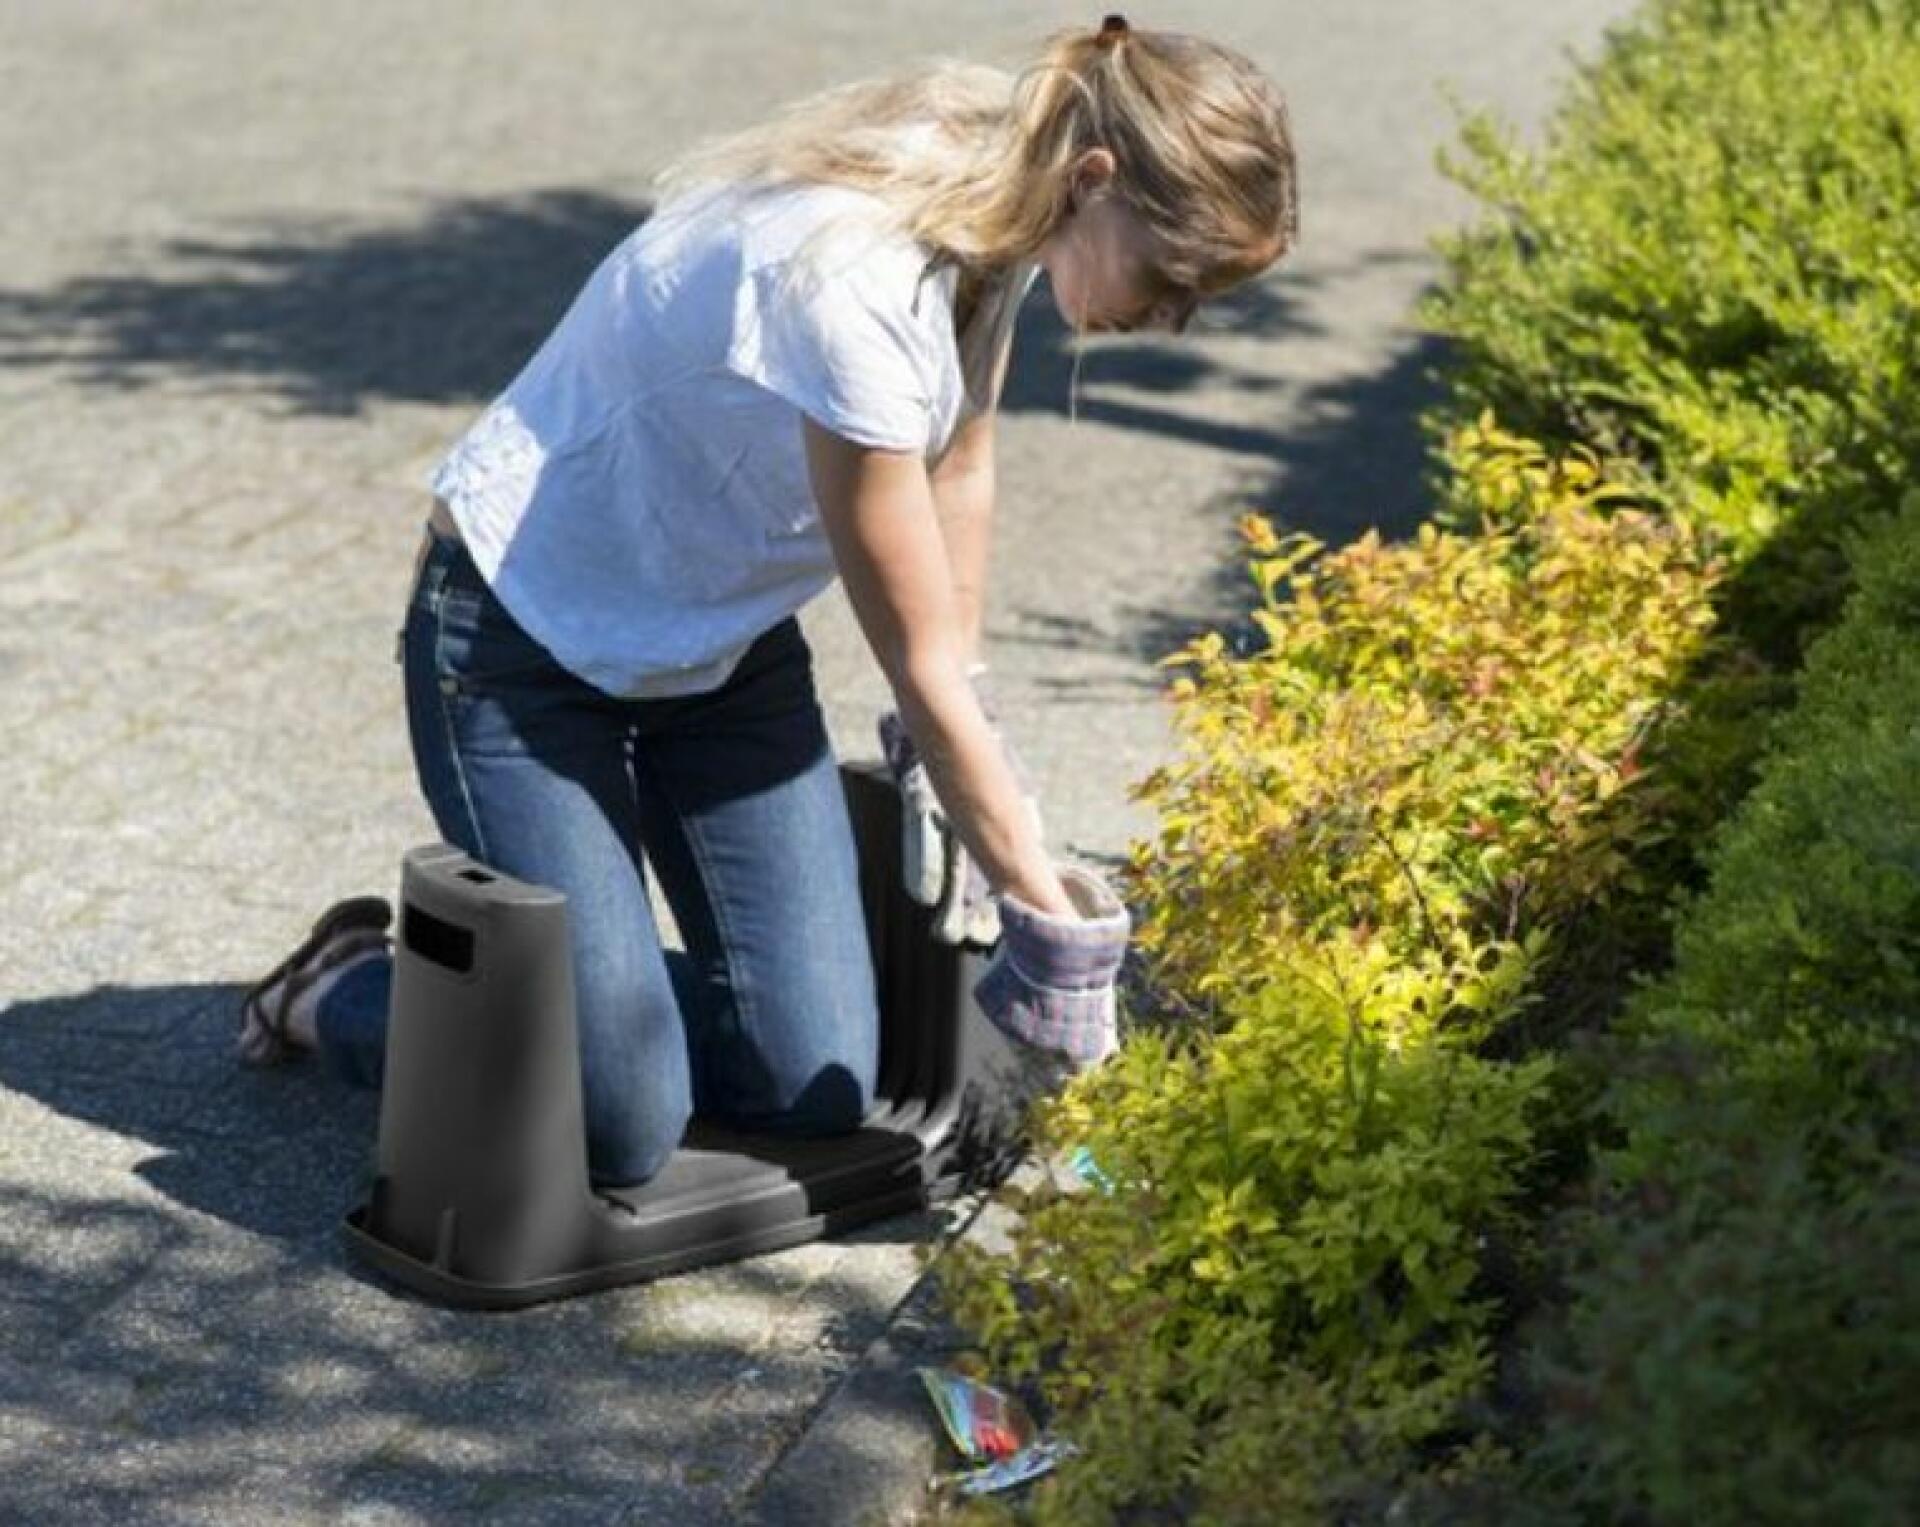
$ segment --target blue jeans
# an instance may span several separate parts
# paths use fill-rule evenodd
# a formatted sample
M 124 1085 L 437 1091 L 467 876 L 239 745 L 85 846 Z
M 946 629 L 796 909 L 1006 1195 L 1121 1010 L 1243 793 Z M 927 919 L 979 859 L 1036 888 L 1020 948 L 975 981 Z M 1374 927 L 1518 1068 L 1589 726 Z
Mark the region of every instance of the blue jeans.
M 627 701 L 607 695 L 565 669 L 523 631 L 489 590 L 463 545 L 434 536 L 412 591 L 400 645 L 407 716 L 418 778 L 441 837 L 499 872 L 565 893 L 572 947 L 589 1175 L 596 1187 L 633 1186 L 657 1173 L 695 1114 L 752 1131 L 809 1136 L 852 1131 L 869 1112 L 877 1080 L 879 1017 L 850 814 L 812 681 L 812 655 L 794 616 L 761 635 L 720 690 L 692 696 Z M 315 1015 L 320 1055 L 329 1072 L 352 1085 L 380 1086 L 393 965 L 384 957 L 347 972 Z M 688 949 L 665 952 L 646 891 L 642 858 L 651 864 Z

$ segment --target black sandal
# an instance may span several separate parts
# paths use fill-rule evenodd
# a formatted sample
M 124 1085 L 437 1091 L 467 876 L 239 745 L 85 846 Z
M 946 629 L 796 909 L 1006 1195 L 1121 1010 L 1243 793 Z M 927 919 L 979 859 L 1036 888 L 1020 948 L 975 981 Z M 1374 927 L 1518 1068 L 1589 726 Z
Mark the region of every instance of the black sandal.
M 286 1024 L 292 1001 L 322 973 L 351 958 L 388 943 L 385 930 L 392 919 L 392 907 L 383 897 L 354 897 L 337 903 L 321 916 L 304 942 L 247 991 L 240 1007 L 241 1025 L 237 1039 L 242 1063 L 265 1066 L 283 1062 L 301 1049 L 287 1038 Z M 267 1037 L 266 1049 L 257 1057 L 248 1057 L 245 1047 L 249 1034 L 257 1029 Z M 282 983 L 278 998 L 270 1011 L 261 998 L 277 982 Z M 345 935 L 354 935 L 332 950 L 326 946 Z M 324 949 L 325 957 L 314 962 Z

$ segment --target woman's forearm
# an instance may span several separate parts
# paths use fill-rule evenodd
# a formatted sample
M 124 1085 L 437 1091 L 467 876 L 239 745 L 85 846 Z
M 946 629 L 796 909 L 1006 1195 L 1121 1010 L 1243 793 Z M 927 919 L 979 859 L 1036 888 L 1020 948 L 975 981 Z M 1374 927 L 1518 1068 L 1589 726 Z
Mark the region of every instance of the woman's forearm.
M 990 456 L 975 466 L 929 479 L 951 573 L 955 610 L 962 646 L 964 664 L 984 660 L 982 639 L 995 493 L 995 474 Z

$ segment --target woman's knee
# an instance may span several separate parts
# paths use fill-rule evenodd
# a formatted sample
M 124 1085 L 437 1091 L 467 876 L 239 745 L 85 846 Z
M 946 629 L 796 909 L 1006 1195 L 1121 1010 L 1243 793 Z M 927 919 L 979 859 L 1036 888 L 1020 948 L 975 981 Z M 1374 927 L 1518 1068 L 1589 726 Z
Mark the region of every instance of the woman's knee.
M 853 964 L 831 961 L 824 950 L 809 976 L 769 1011 L 755 1003 L 750 1031 L 754 1055 L 742 1069 L 743 1093 L 764 1107 L 772 1127 L 802 1134 L 831 1134 L 856 1129 L 871 1110 L 877 1083 L 880 1018 L 877 989 L 864 954 Z
M 644 1118 L 629 1111 L 605 1121 L 588 1120 L 587 1143 L 589 1183 L 598 1190 L 638 1187 L 653 1179 L 665 1166 L 681 1143 L 691 1113 L 689 1109 L 668 1111 Z
M 587 1131 L 590 1174 L 596 1185 L 634 1185 L 657 1173 L 682 1139 L 694 1102 L 687 1038 L 670 972 L 645 909 L 633 909 L 623 919 L 584 918 L 576 932 L 576 1020 Z
M 865 1061 L 834 1060 L 816 1067 L 801 1083 L 786 1090 L 778 1105 L 749 1126 L 770 1133 L 807 1136 L 839 1134 L 857 1129 L 871 1111 L 875 1086 L 874 1067 Z

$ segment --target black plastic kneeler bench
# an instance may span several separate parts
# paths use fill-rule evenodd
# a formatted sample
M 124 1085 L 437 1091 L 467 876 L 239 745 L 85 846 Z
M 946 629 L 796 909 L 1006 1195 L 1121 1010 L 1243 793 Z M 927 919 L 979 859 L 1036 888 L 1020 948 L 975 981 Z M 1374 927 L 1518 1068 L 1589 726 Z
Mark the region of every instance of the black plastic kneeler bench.
M 411 849 L 404 857 L 375 1175 L 366 1202 L 347 1215 L 342 1231 L 349 1249 L 388 1277 L 437 1302 L 475 1308 L 514 1308 L 788 1247 L 1001 1182 L 1025 1153 L 1020 1123 L 1035 1085 L 1034 1063 L 987 1021 L 970 995 L 992 951 L 940 943 L 930 934 L 932 911 L 907 898 L 900 879 L 901 799 L 888 769 L 879 762 L 841 765 L 859 856 L 862 899 L 875 962 L 882 1031 L 875 1105 L 858 1131 L 802 1140 L 738 1132 L 697 1117 L 664 1169 L 640 1188 L 599 1193 L 588 1184 L 565 896 L 500 874 L 444 842 Z

